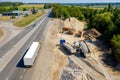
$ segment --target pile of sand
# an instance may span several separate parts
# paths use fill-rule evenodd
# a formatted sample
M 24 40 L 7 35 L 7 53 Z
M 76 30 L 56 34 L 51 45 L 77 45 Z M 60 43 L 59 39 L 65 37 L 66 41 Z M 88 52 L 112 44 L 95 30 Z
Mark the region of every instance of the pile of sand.
M 77 31 L 80 30 L 82 31 L 84 29 L 85 23 L 86 22 L 82 22 L 73 17 L 72 18 L 66 19 L 64 22 L 64 27 L 68 27 L 73 28 Z

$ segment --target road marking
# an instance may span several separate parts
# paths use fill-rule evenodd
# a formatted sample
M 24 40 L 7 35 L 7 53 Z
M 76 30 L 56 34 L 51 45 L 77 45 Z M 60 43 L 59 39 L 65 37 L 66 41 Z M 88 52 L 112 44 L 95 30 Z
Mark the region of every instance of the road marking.
M 24 73 L 27 71 L 24 69 L 23 72 Z
M 21 75 L 20 78 L 21 79 L 24 77 Z
M 4 79 L 7 80 L 8 80 L 8 78 Z
M 8 63 L 13 58 L 19 49 L 20 50 L 21 47 L 25 44 L 25 42 L 27 42 L 27 41 L 31 37 L 32 34 L 34 34 L 35 31 L 37 31 L 37 29 L 42 28 L 42 27 L 39 27 L 42 24 L 43 21 L 46 21 L 47 18 L 47 16 L 43 18 L 39 24 L 37 24 L 37 26 L 33 30 L 26 34 L 21 40 L 17 42 L 15 45 L 13 45 L 14 47 L 9 50 L 6 54 L 0 58 L 0 73 L 3 69 Z M 20 46 L 18 47 L 19 44 Z M 23 40 L 25 41 L 23 42 Z M 15 52 L 13 53 L 13 52 Z M 21 43 L 22 43 L 22 44 Z M 21 45 L 20 44 L 21 44 Z M 3 49 L 3 48 L 2 49 Z M 10 54 L 11 53 L 11 54 Z M 9 58 L 8 58 L 9 57 Z
M 15 41 L 11 41 L 10 44 L 13 44 L 14 42 Z

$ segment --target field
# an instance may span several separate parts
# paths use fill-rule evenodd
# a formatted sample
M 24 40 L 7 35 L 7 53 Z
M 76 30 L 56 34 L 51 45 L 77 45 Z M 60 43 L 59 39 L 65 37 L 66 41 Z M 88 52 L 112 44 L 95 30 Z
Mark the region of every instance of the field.
M 0 21 L 6 21 L 10 20 L 10 17 L 6 16 L 2 16 L 1 18 L 0 16 Z
M 42 9 L 44 5 L 43 4 L 40 4 L 36 5 L 24 5 L 18 6 L 19 11 L 20 10 L 24 10 L 22 9 L 25 8 L 28 10 L 34 7 L 38 9 Z
M 19 10 L 23 10 L 23 8 L 26 8 L 28 10 L 32 9 L 34 7 L 38 9 L 42 9 L 44 5 L 42 4 L 37 4 L 39 5 L 35 4 L 37 5 L 33 4 L 27 5 L 28 4 L 19 6 L 18 7 Z M 8 9 L 12 6 L 7 6 L 4 8 Z
M 14 25 L 18 27 L 24 27 L 30 24 L 31 23 L 43 14 L 45 13 L 41 12 L 38 12 L 38 13 L 30 15 L 26 17 L 20 18 L 14 22 Z

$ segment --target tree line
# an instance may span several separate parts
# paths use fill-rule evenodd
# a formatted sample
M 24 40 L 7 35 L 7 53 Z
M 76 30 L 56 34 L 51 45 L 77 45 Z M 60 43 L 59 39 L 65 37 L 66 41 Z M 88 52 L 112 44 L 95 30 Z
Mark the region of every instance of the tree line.
M 22 2 L 0 2 L 0 7 L 7 6 L 19 6 L 23 4 Z
M 80 20 L 85 20 L 88 24 L 88 29 L 93 28 L 95 28 L 102 33 L 102 38 L 105 42 L 110 44 L 112 49 L 110 50 L 112 50 L 112 54 L 115 59 L 119 62 L 120 62 L 120 26 L 119 28 L 120 24 L 120 8 L 113 8 L 111 4 L 107 5 L 109 6 L 103 9 L 94 9 L 87 7 L 89 8 L 81 7 L 69 6 L 65 6 L 58 4 L 52 4 L 53 15 L 54 13 L 53 17 L 58 18 L 66 19 L 67 18 L 71 17 L 75 17 Z
M 10 12 L 14 10 L 18 10 L 18 7 L 16 6 L 19 6 L 23 4 L 24 3 L 18 2 L 0 2 L 0 13 L 5 12 Z M 5 8 L 6 7 L 8 8 Z

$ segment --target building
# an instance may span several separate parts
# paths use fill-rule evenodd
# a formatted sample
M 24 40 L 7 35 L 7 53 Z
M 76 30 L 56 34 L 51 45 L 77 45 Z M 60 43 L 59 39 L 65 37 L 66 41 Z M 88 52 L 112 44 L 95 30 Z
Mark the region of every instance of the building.
M 14 16 L 12 15 L 18 16 L 22 15 L 22 12 L 17 10 L 10 12 L 4 12 L 3 11 L 2 16 Z
M 24 16 L 27 15 L 31 15 L 33 13 L 30 11 L 22 11 L 22 12 Z

